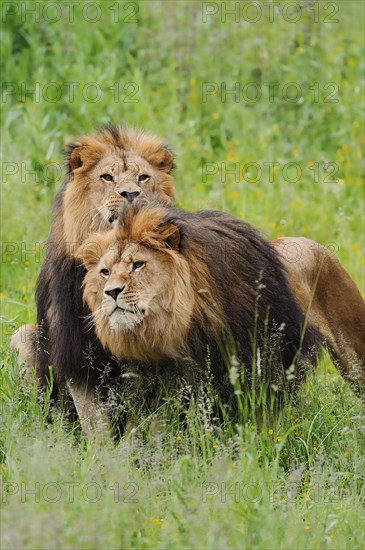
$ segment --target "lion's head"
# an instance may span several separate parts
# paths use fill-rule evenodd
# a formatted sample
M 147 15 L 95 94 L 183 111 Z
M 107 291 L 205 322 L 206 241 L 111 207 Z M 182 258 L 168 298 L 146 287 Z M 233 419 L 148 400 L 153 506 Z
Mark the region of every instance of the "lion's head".
M 118 357 L 127 357 L 135 359 L 148 359 L 166 356 L 178 357 L 184 346 L 184 337 L 190 325 L 194 309 L 194 290 L 191 280 L 189 263 L 179 251 L 180 233 L 176 225 L 164 221 L 166 214 L 164 209 L 154 206 L 148 206 L 135 213 L 129 207 L 122 216 L 123 224 L 115 229 L 105 233 L 93 234 L 80 248 L 78 254 L 88 271 L 84 281 L 84 300 L 92 311 L 97 334 L 104 346 L 108 348 Z
M 160 138 L 135 130 L 123 127 L 116 127 L 109 125 L 93 136 L 85 136 L 69 147 L 68 160 L 69 178 L 64 189 L 62 219 L 64 241 L 68 243 L 82 242 L 92 231 L 108 230 L 121 205 L 126 202 L 145 201 L 155 200 L 165 204 L 171 203 L 175 196 L 174 182 L 171 173 L 173 166 L 173 157 Z

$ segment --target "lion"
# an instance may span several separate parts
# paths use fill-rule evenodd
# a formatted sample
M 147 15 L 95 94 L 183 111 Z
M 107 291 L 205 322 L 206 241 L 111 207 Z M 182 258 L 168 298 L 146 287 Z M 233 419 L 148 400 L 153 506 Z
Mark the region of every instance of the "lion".
M 160 138 L 135 129 L 107 125 L 94 135 L 80 137 L 67 151 L 67 176 L 54 202 L 52 228 L 46 245 L 47 255 L 39 276 L 36 295 L 38 325 L 25 325 L 12 334 L 11 347 L 19 350 L 19 362 L 24 362 L 28 367 L 36 365 L 37 377 L 41 387 L 46 385 L 50 379 L 49 366 L 53 367 L 53 397 L 57 397 L 57 389 L 64 384 L 64 380 L 97 376 L 96 372 L 114 364 L 113 360 L 100 344 L 88 322 L 89 311 L 82 302 L 81 284 L 86 271 L 75 256 L 75 250 L 91 233 L 107 231 L 111 228 L 122 204 L 155 200 L 168 205 L 175 199 L 175 188 L 172 174 L 174 158 L 171 152 Z
M 243 365 L 245 385 L 250 388 L 258 382 L 262 385 L 268 384 L 269 402 L 274 391 L 280 401 L 284 391 L 294 389 L 315 359 L 322 342 L 322 336 L 306 319 L 291 292 L 278 254 L 272 245 L 247 223 L 222 212 L 208 211 L 194 213 L 152 205 L 132 206 L 122 212 L 119 226 L 110 231 L 91 235 L 76 252 L 87 270 L 83 283 L 84 300 L 91 312 L 96 333 L 103 347 L 120 361 L 137 361 L 144 374 L 153 378 L 169 363 L 167 384 L 171 382 L 171 363 L 177 376 L 185 378 L 203 373 L 207 366 L 207 354 L 217 388 L 223 399 L 229 399 L 230 386 L 227 377 L 232 358 L 238 364 Z M 87 431 L 100 421 L 95 416 L 96 410 L 102 418 L 93 387 L 80 385 L 71 389 L 83 428 Z

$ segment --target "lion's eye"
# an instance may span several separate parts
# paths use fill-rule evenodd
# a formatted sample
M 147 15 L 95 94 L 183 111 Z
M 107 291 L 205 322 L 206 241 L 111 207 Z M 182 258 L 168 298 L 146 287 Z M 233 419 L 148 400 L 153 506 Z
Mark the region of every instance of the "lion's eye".
M 139 176 L 138 179 L 139 182 L 144 183 L 150 179 L 150 176 L 145 174 L 143 174 Z
M 134 262 L 132 267 L 133 271 L 134 271 L 144 266 L 145 262 L 143 261 L 138 261 Z
M 114 182 L 114 177 L 110 174 L 104 174 L 100 176 L 100 178 L 107 182 Z
M 102 277 L 106 278 L 109 277 L 110 273 L 110 272 L 107 268 L 103 268 L 98 272 L 100 273 Z

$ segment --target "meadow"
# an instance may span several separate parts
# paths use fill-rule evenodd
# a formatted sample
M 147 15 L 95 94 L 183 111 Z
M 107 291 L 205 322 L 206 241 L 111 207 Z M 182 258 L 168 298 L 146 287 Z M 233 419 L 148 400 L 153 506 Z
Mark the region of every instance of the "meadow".
M 9 352 L 9 336 L 20 324 L 36 321 L 34 292 L 52 216 L 51 204 L 64 175 L 63 152 L 67 143 L 105 122 L 124 123 L 164 136 L 175 154 L 178 205 L 186 209 L 220 208 L 251 223 L 270 238 L 303 234 L 327 246 L 338 258 L 364 293 L 363 70 L 363 31 L 364 3 L 353 0 L 330 2 L 248 2 L 142 1 L 122 2 L 105 0 L 87 3 L 20 1 L 2 3 L 2 207 L 0 425 L 1 518 L 0 547 L 4 549 L 245 548 L 255 549 L 334 548 L 361 550 L 365 545 L 364 522 L 365 422 L 364 405 L 341 378 L 326 354 L 303 386 L 297 400 L 284 408 L 277 422 L 258 424 L 244 406 L 236 419 L 221 424 L 214 416 L 213 398 L 205 388 L 188 406 L 181 395 L 171 395 L 160 409 L 142 417 L 138 429 L 144 436 L 144 444 L 123 437 L 117 445 L 101 447 L 81 439 L 79 430 L 55 410 L 49 423 L 49 399 L 38 404 L 35 384 L 23 387 L 15 368 L 16 356 Z M 148 432 L 152 423 L 161 425 L 160 431 Z M 179 422 L 181 409 L 187 419 L 183 428 Z

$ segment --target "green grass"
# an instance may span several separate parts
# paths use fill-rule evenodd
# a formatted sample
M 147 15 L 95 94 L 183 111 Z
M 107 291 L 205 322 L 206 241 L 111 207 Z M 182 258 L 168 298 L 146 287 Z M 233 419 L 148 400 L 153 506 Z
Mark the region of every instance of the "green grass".
M 8 351 L 8 337 L 19 324 L 35 320 L 34 289 L 51 220 L 51 204 L 61 179 L 56 163 L 61 164 L 65 143 L 106 121 L 125 122 L 166 137 L 177 158 L 176 180 L 179 205 L 187 209 L 220 208 L 247 220 L 272 238 L 281 235 L 305 235 L 331 247 L 363 292 L 364 260 L 362 154 L 363 2 L 338 2 L 337 23 L 325 23 L 326 3 L 319 5 L 319 22 L 314 22 L 313 9 L 304 10 L 298 23 L 288 23 L 279 14 L 272 23 L 263 4 L 263 17 L 256 23 L 221 19 L 220 12 L 203 23 L 201 2 L 132 2 L 137 8 L 136 22 L 126 22 L 133 9 L 120 3 L 119 20 L 114 22 L 116 2 L 100 1 L 101 19 L 96 24 L 86 20 L 78 2 L 71 22 L 65 5 L 60 20 L 51 9 L 36 22 L 24 9 L 45 3 L 17 2 L 12 13 L 3 13 L 2 48 L 3 70 L 2 133 L 2 240 L 3 244 L 1 294 L 2 340 L 0 454 L 1 484 L 1 548 L 364 548 L 364 408 L 325 357 L 303 388 L 297 403 L 287 406 L 276 424 L 258 426 L 247 416 L 222 426 L 212 417 L 206 396 L 186 408 L 186 428 L 179 426 L 178 413 L 185 404 L 174 395 L 154 416 L 141 418 L 144 444 L 123 439 L 116 447 L 103 448 L 81 441 L 79 432 L 56 413 L 51 424 L 46 419 L 47 402 L 40 408 L 34 388 L 23 389 L 14 370 L 15 358 Z M 304 100 L 294 103 L 280 96 L 286 83 L 299 84 Z M 223 81 L 230 90 L 239 82 L 241 102 L 229 95 L 224 103 L 220 92 Z M 247 101 L 248 82 L 262 88 L 261 100 Z M 293 160 L 303 170 L 297 182 L 284 170 Z M 267 82 L 279 82 L 279 97 L 269 102 Z M 215 94 L 203 100 L 202 91 L 206 83 L 214 83 Z M 63 82 L 75 82 L 73 99 L 61 87 Z M 254 165 L 247 169 L 247 163 L 258 163 L 263 175 L 254 182 Z M 227 170 L 241 169 L 241 179 L 224 172 L 224 162 Z M 86 95 L 95 89 L 102 95 L 93 103 Z M 147 429 L 152 423 L 163 425 L 161 433 Z M 47 100 L 54 90 L 63 91 L 56 101 Z M 39 82 L 39 98 L 28 92 Z M 271 175 L 267 162 L 280 163 Z M 337 171 L 334 178 L 329 174 L 333 165 Z

